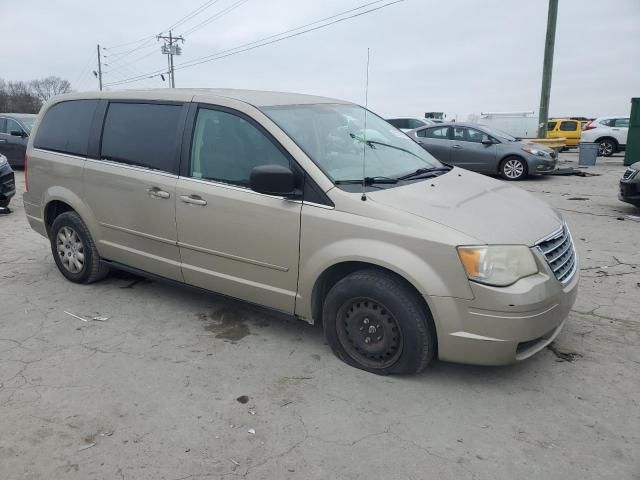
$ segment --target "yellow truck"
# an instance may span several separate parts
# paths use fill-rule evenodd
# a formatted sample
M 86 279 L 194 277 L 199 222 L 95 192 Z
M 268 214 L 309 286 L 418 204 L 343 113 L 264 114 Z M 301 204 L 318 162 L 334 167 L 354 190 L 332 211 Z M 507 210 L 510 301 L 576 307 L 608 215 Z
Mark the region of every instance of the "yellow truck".
M 546 136 L 548 139 L 561 138 L 565 139 L 566 148 L 572 148 L 577 147 L 579 143 L 583 124 L 587 121 L 565 118 L 551 118 L 547 124 L 547 131 Z

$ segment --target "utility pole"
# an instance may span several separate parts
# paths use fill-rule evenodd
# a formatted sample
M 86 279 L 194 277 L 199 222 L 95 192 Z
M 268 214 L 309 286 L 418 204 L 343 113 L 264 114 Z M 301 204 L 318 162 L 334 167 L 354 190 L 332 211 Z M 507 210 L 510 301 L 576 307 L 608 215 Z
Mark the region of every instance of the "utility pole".
M 549 104 L 552 74 L 554 51 L 557 18 L 558 4 L 558 0 L 549 0 L 548 16 L 544 56 L 542 83 L 539 112 L 538 138 L 545 138 L 548 119 Z
M 163 39 L 165 43 L 161 46 L 161 53 L 168 55 L 168 66 L 169 84 L 170 88 L 175 88 L 175 76 L 173 58 L 174 55 L 181 55 L 182 51 L 181 47 L 177 44 L 180 40 L 183 44 L 185 40 L 182 36 L 174 37 L 170 29 L 168 36 L 158 35 L 157 40 Z
M 97 75 L 96 75 L 99 81 L 99 90 L 102 91 L 103 89 L 102 81 L 102 77 L 101 58 L 100 46 L 98 43 L 97 48 L 97 56 L 98 70 Z

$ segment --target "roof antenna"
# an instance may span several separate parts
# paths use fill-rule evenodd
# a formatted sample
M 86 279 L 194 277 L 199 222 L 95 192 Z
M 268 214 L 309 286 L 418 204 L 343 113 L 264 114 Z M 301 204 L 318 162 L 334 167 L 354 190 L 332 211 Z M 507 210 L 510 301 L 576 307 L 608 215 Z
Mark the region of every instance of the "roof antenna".
M 367 136 L 367 120 L 368 98 L 369 74 L 370 53 L 370 49 L 368 47 L 367 50 L 366 79 L 365 96 L 364 124 L 363 137 L 363 151 L 362 174 L 362 192 L 361 201 L 367 201 L 366 191 L 365 162 L 366 158 Z

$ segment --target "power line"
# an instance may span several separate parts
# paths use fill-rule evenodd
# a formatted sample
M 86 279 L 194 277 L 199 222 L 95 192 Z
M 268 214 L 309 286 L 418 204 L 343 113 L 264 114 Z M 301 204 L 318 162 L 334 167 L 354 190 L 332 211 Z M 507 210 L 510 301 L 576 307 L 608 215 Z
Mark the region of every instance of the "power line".
M 221 0 L 209 0 L 187 15 L 170 26 L 166 30 L 170 30 L 174 29 L 179 25 L 187 21 L 220 1 Z
M 288 35 L 282 36 L 290 32 L 295 32 L 308 26 L 315 25 L 346 14 L 379 3 L 385 0 L 372 1 L 354 9 L 348 10 L 338 14 L 292 29 L 252 42 L 189 61 L 175 66 L 175 70 L 187 68 L 241 53 L 285 40 L 289 38 L 296 37 L 320 29 L 385 8 L 398 3 L 404 2 L 406 0 L 395 0 L 379 6 L 320 25 Z M 119 85 L 129 83 L 136 81 L 138 77 L 132 77 L 132 78 L 110 83 L 109 85 Z M 149 76 L 157 75 L 164 70 L 158 70 L 144 75 Z
M 142 48 L 149 43 L 150 40 L 156 39 L 156 35 L 152 35 L 143 37 L 137 40 L 122 43 L 107 47 L 101 47 L 105 50 L 111 51 L 119 49 L 123 47 L 139 44 L 143 42 L 142 44 L 137 46 L 128 52 L 112 52 L 113 55 L 119 54 L 117 55 L 125 56 Z M 162 32 L 170 30 L 196 16 L 220 1 L 221 0 L 207 0 L 206 2 L 186 15 L 164 30 Z
M 184 32 L 183 31 L 183 35 L 187 35 L 196 31 L 200 29 L 218 19 L 247 2 L 250 0 L 240 0 L 235 3 L 220 11 L 196 25 Z

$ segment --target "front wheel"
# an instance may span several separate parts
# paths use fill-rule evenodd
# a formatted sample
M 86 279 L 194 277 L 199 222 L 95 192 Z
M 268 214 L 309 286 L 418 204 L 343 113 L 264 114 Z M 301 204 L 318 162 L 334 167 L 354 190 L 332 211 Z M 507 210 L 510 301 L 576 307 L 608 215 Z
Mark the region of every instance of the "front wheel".
M 435 327 L 430 313 L 417 294 L 400 279 L 391 274 L 375 270 L 362 270 L 353 273 L 338 281 L 329 292 L 323 305 L 323 315 L 325 336 L 334 353 L 341 359 L 352 366 L 377 374 L 407 374 L 420 372 L 431 362 L 435 352 Z
M 508 180 L 521 180 L 527 176 L 528 172 L 526 161 L 518 157 L 509 157 L 502 161 L 500 169 L 500 173 L 502 177 Z

